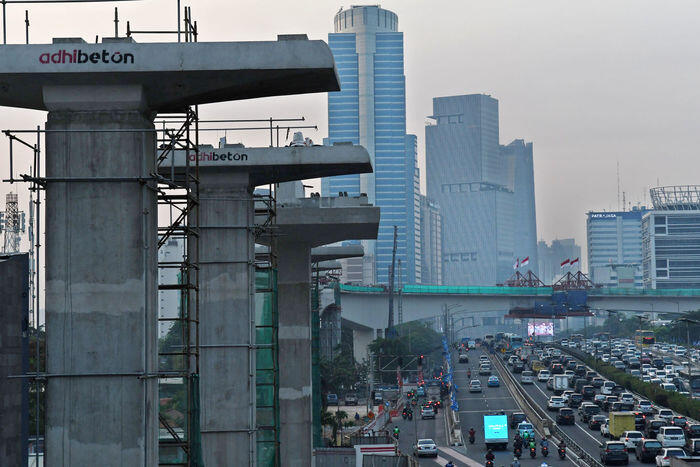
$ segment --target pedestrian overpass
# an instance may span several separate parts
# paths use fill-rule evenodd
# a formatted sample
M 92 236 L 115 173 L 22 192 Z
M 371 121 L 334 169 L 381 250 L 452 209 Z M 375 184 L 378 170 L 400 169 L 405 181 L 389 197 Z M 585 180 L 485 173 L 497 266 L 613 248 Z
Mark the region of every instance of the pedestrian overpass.
M 501 331 L 525 333 L 526 319 L 509 319 L 505 317 L 515 309 L 533 309 L 539 304 L 550 302 L 554 296 L 562 292 L 551 287 L 460 286 L 404 285 L 400 291 L 401 317 L 402 322 L 436 320 L 437 326 L 442 326 L 446 307 L 456 329 L 475 327 L 474 331 L 467 329 L 468 334 L 477 336 Z M 584 308 L 593 312 L 600 310 L 626 311 L 632 313 L 681 313 L 700 309 L 700 289 L 668 289 L 591 288 L 584 291 Z M 340 305 L 344 325 L 351 327 L 356 335 L 356 340 L 366 342 L 378 335 L 387 327 L 389 293 L 384 287 L 374 287 L 339 285 Z M 572 313 L 579 317 L 565 319 L 572 328 L 584 327 L 584 320 L 579 313 Z M 541 320 L 563 318 L 567 316 L 555 313 L 550 316 L 538 314 L 535 319 Z M 395 296 L 394 303 L 395 323 L 399 322 L 399 298 Z M 608 318 L 608 313 L 602 313 L 601 318 Z M 356 357 L 362 354 L 356 351 Z

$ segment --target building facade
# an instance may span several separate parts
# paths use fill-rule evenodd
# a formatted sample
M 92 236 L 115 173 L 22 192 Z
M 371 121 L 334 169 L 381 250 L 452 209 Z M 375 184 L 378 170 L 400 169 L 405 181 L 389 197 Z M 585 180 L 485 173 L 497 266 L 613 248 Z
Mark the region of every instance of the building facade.
M 425 196 L 420 195 L 420 216 L 421 244 L 422 284 L 443 285 L 442 237 L 442 220 L 439 206 L 434 202 Z
M 551 285 L 568 272 L 574 273 L 581 269 L 581 247 L 575 243 L 575 239 L 571 238 L 567 239 L 555 239 L 549 244 L 545 241 L 538 241 L 538 277 L 547 285 Z M 570 261 L 578 258 L 579 260 L 575 267 L 567 266 L 561 267 L 561 263 L 568 259 Z
M 594 283 L 605 287 L 638 288 L 643 288 L 642 273 L 642 216 L 647 212 L 645 208 L 635 208 L 630 211 L 608 212 L 591 211 L 587 213 L 587 261 L 589 276 Z
M 529 257 L 529 265 L 526 269 L 538 271 L 537 234 L 534 178 L 533 143 L 520 139 L 516 139 L 509 144 L 501 147 L 501 152 L 505 159 L 505 171 L 513 170 L 513 175 L 508 177 L 513 179 L 514 203 L 513 235 L 514 241 L 513 251 L 516 258 L 522 260 Z
M 333 196 L 346 191 L 350 196 L 366 193 L 370 202 L 382 209 L 377 240 L 364 242 L 366 255 L 373 265 L 365 265 L 364 283 L 387 283 L 389 269 L 392 259 L 394 226 L 398 226 L 397 258 L 404 263 L 402 283 L 420 282 L 420 265 L 416 260 L 420 253 L 420 234 L 416 232 L 416 212 L 419 208 L 415 196 L 414 178 L 416 174 L 415 139 L 406 138 L 406 119 L 403 33 L 398 31 L 398 18 L 396 14 L 378 6 L 354 6 L 349 9 L 339 11 L 334 18 L 334 32 L 329 34 L 328 41 L 335 60 L 340 79 L 341 91 L 328 94 L 329 143 L 347 141 L 364 146 L 369 152 L 375 173 L 332 177 L 321 180 L 323 196 Z
M 441 207 L 442 219 L 443 284 L 448 285 L 494 285 L 505 280 L 511 275 L 514 256 L 514 193 L 513 170 L 508 169 L 507 159 L 501 152 L 499 144 L 498 100 L 486 95 L 478 94 L 433 98 L 433 119 L 435 123 L 426 127 L 426 168 L 427 196 Z
M 654 209 L 642 217 L 642 249 L 643 283 L 645 288 L 664 289 L 700 288 L 700 185 L 688 186 L 658 187 L 650 190 Z

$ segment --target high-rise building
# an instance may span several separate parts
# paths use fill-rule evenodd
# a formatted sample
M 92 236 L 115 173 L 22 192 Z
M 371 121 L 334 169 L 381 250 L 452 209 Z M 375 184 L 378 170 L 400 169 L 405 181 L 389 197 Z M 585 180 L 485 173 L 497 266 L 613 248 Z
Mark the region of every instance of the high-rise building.
M 442 219 L 443 281 L 444 285 L 493 285 L 504 281 L 511 275 L 514 257 L 514 205 L 513 170 L 509 170 L 507 159 L 501 152 L 499 145 L 498 100 L 486 95 L 478 94 L 433 98 L 433 119 L 436 123 L 426 126 L 426 166 L 427 196 L 441 207 Z
M 414 191 L 415 168 L 415 145 L 406 134 L 405 81 L 403 55 L 403 33 L 398 31 L 398 17 L 394 12 L 376 6 L 355 6 L 338 12 L 334 18 L 334 32 L 329 34 L 328 40 L 340 78 L 341 91 L 328 94 L 329 143 L 347 141 L 364 146 L 369 151 L 375 173 L 332 177 L 321 180 L 323 196 L 333 196 L 345 191 L 350 195 L 367 194 L 369 202 L 381 208 L 381 217 L 377 241 L 364 242 L 366 255 L 373 265 L 365 264 L 364 282 L 388 283 L 389 266 L 392 260 L 394 226 L 398 226 L 397 259 L 402 259 L 403 283 L 420 282 L 420 265 L 416 266 L 416 258 L 419 254 L 420 235 L 415 232 L 417 204 Z
M 538 267 L 539 271 L 538 276 L 545 284 L 550 285 L 556 281 L 568 272 L 576 272 L 580 269 L 581 261 L 581 247 L 575 243 L 575 239 L 570 238 L 566 239 L 554 239 L 549 246 L 546 241 L 539 241 L 537 245 L 538 251 Z M 562 268 L 560 264 L 567 260 L 572 260 L 579 259 L 574 268 L 567 265 Z
M 443 285 L 442 266 L 443 268 L 442 251 L 442 221 L 439 206 L 434 202 L 425 196 L 420 195 L 420 216 L 422 279 L 422 284 Z
M 587 252 L 589 277 L 596 284 L 608 287 L 634 287 L 639 288 L 643 287 L 642 278 L 642 218 L 647 209 L 635 208 L 631 211 L 609 212 L 592 211 L 587 213 Z
M 642 248 L 643 282 L 645 288 L 662 289 L 700 288 L 700 184 L 691 186 L 680 186 L 658 187 L 650 190 L 654 209 L 644 214 L 642 220 Z
M 525 268 L 534 271 L 538 271 L 537 237 L 533 153 L 533 144 L 517 138 L 509 144 L 501 147 L 501 153 L 505 158 L 505 170 L 512 170 L 514 199 L 513 238 L 513 251 L 516 258 L 522 260 L 529 257 L 529 265 Z

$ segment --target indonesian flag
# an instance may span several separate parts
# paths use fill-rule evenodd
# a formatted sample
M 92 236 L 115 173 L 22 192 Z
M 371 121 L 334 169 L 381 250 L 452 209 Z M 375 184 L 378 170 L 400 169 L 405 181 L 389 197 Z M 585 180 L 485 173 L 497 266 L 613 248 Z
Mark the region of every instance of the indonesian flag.
M 520 262 L 519 258 L 517 258 L 513 265 L 513 269 L 516 270 L 520 267 Z
M 575 259 L 571 260 L 570 265 L 571 266 L 573 267 L 575 264 L 579 262 L 579 258 L 578 257 Z
M 566 259 L 560 264 L 560 268 L 564 269 L 563 268 L 571 263 L 570 259 Z
M 522 263 L 521 261 L 520 266 L 525 266 L 529 264 L 529 256 L 522 260 Z

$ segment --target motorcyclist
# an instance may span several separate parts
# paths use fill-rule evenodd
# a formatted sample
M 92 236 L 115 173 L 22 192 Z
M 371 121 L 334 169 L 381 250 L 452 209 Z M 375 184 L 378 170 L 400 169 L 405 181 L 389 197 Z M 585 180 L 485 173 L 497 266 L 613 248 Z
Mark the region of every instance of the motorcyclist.
M 454 467 L 454 465 L 451 461 L 447 461 L 449 462 L 444 466 L 447 467 Z
M 560 450 L 564 450 L 566 449 L 566 445 L 564 441 L 562 439 L 558 445 L 558 447 Z
M 395 426 L 393 432 L 394 437 L 398 439 L 400 431 L 399 427 L 397 426 Z
M 488 449 L 488 452 L 487 452 L 485 457 L 487 461 L 488 460 L 492 461 L 495 459 L 495 455 L 493 453 L 491 449 Z
M 541 466 L 539 467 L 549 467 L 547 463 L 546 462 L 542 462 Z
M 540 442 L 541 449 L 542 448 L 547 448 L 548 450 L 549 443 L 547 439 L 548 438 L 543 438 Z
M 523 442 L 522 438 L 518 435 L 515 436 L 513 444 L 515 450 L 516 449 L 522 449 Z
M 511 462 L 511 467 L 520 467 L 521 465 L 517 457 L 514 457 L 514 459 L 512 463 Z
M 471 378 L 471 370 L 470 368 L 467 372 L 468 379 L 469 378 Z
M 470 438 L 475 437 L 475 433 L 476 433 L 474 428 L 472 428 L 474 427 L 470 428 L 468 433 Z
M 536 444 L 534 438 L 530 438 L 529 443 L 528 445 L 529 449 L 536 449 Z

